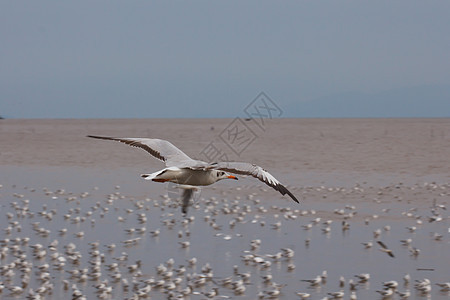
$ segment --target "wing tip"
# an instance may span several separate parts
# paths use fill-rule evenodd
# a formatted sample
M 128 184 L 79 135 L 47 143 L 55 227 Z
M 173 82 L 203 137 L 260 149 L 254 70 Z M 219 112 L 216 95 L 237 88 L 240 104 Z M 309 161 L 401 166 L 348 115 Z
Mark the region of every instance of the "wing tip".
M 292 199 L 293 200 L 297 203 L 299 203 L 299 201 L 292 193 L 288 191 L 287 194 L 288 192 L 288 194 Z
M 104 139 L 109 140 L 114 139 L 116 138 L 110 137 L 101 136 L 91 135 L 87 135 L 86 137 L 98 139 Z
M 297 203 L 299 203 L 298 199 L 283 185 L 282 184 L 278 184 L 276 187 L 277 190 L 283 195 L 288 194 L 292 199 L 294 201 Z

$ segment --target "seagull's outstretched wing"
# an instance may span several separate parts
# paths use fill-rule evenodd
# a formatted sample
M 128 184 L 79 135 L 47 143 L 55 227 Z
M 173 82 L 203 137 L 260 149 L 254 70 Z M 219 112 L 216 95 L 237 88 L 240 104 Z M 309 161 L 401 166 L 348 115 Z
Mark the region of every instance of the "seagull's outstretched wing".
M 237 174 L 250 175 L 260 180 L 273 188 L 278 191 L 283 195 L 288 194 L 295 202 L 300 203 L 295 196 L 271 174 L 259 166 L 253 164 L 242 162 L 220 162 L 218 163 L 209 164 L 211 169 L 216 169 Z
M 193 160 L 183 152 L 168 141 L 159 139 L 139 138 L 122 138 L 108 137 L 88 135 L 88 137 L 92 138 L 108 140 L 118 141 L 134 147 L 142 148 L 155 157 L 165 162 L 167 167 L 175 166 L 179 167 L 187 163 L 192 163 Z
M 389 248 L 381 241 L 377 241 L 377 242 L 382 248 L 387 249 Z

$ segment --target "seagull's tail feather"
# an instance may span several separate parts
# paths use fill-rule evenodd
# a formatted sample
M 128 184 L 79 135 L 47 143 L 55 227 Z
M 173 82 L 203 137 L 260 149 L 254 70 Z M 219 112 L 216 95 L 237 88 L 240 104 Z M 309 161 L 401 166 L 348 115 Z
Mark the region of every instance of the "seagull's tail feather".
M 146 180 L 152 180 L 156 178 L 158 176 L 162 174 L 162 172 L 161 171 L 157 171 L 159 172 L 155 172 L 150 174 L 141 174 L 141 177 L 145 179 Z

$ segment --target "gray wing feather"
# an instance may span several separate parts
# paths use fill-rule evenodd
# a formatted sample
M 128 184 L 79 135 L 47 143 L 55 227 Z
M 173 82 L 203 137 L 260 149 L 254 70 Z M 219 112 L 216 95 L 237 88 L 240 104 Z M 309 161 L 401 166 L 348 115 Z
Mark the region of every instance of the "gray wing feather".
M 209 164 L 211 169 L 216 169 L 237 174 L 250 175 L 256 178 L 278 191 L 283 195 L 288 194 L 295 202 L 299 203 L 296 197 L 283 185 L 272 175 L 261 167 L 254 164 L 247 163 L 243 162 L 220 162 L 218 163 Z
M 377 241 L 377 242 L 382 248 L 387 249 L 389 248 L 381 241 Z
M 132 146 L 137 147 L 143 149 L 149 153 L 153 156 L 165 162 L 166 166 L 179 166 L 185 164 L 190 164 L 193 160 L 187 155 L 168 141 L 159 139 L 139 138 L 122 138 L 108 137 L 88 135 L 88 137 L 92 138 L 108 140 L 118 141 L 126 144 Z

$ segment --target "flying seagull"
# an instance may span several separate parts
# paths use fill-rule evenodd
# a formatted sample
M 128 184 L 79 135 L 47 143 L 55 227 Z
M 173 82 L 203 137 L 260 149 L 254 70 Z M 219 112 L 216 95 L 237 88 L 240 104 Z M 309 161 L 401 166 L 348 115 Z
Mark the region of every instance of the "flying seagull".
M 230 173 L 253 176 L 278 191 L 283 195 L 288 194 L 295 202 L 300 203 L 290 191 L 268 172 L 259 166 L 253 164 L 242 162 L 223 162 L 209 163 L 191 158 L 168 141 L 159 139 L 141 138 L 119 138 L 88 135 L 88 137 L 92 138 L 117 141 L 136 147 L 141 148 L 148 152 L 155 157 L 165 162 L 166 168 L 150 174 L 143 174 L 140 176 L 147 180 L 151 180 L 155 182 L 172 182 L 178 184 L 184 189 L 183 196 L 183 212 L 186 213 L 188 204 L 191 197 L 196 186 L 203 186 L 210 185 L 222 179 L 233 179 L 237 180 L 238 178 Z
M 382 241 L 377 241 L 377 243 L 383 248 L 379 248 L 380 251 L 387 253 L 390 257 L 394 258 L 395 257 L 392 250 L 387 247 Z

